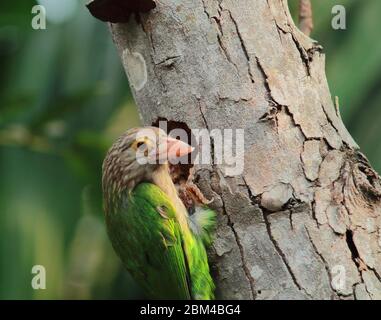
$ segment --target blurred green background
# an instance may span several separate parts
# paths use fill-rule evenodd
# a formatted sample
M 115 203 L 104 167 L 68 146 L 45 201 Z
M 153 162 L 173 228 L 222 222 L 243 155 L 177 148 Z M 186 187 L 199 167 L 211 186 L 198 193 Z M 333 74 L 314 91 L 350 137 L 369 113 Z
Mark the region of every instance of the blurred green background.
M 85 1 L 73 0 L 39 0 L 47 8 L 47 30 L 32 30 L 31 25 L 33 0 L 14 1 L 2 0 L 0 4 L 0 246 L 0 299 L 78 299 L 141 298 L 140 292 L 123 269 L 111 248 L 104 229 L 101 199 L 101 164 L 106 151 L 114 139 L 127 128 L 139 124 L 139 118 L 129 90 L 127 80 L 106 26 L 90 16 L 84 6 Z M 381 173 L 381 89 L 381 44 L 379 40 L 381 4 L 380 0 L 314 0 L 315 29 L 312 36 L 324 46 L 327 54 L 327 71 L 333 96 L 339 95 L 342 115 L 347 126 L 376 169 Z M 347 30 L 333 30 L 331 26 L 331 9 L 334 4 L 344 4 L 347 10 Z M 47 272 L 47 290 L 33 290 L 31 286 L 33 265 L 44 265 Z M 292 11 L 295 16 L 297 0 L 290 0 Z

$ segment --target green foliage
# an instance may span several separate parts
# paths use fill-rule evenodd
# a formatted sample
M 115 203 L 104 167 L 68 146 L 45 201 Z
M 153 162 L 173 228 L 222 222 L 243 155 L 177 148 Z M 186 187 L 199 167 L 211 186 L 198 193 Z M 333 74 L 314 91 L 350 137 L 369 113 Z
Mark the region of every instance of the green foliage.
M 135 298 L 141 295 L 127 273 L 122 270 L 105 234 L 100 190 L 101 166 L 106 149 L 122 131 L 139 123 L 137 114 L 120 61 L 106 26 L 89 15 L 82 1 L 78 1 L 76 13 L 58 25 L 48 20 L 47 30 L 32 30 L 31 24 L 33 0 L 1 1 L 0 8 L 0 208 L 0 299 L 53 298 Z M 381 44 L 379 40 L 381 0 L 358 1 L 352 0 L 313 0 L 315 27 L 312 36 L 324 46 L 327 54 L 327 72 L 333 95 L 340 96 L 342 116 L 350 131 L 377 170 L 381 172 L 381 127 L 378 122 L 381 116 Z M 43 264 L 47 270 L 47 289 L 34 291 L 30 285 L 32 267 L 36 264 Z M 331 24 L 333 4 L 344 4 L 347 10 L 347 31 L 333 30 Z M 289 0 L 295 17 L 297 0 Z
M 126 293 L 117 289 L 118 286 L 133 287 L 129 278 L 119 276 L 122 270 L 105 234 L 103 219 L 100 182 L 102 161 L 106 150 L 112 141 L 129 126 L 138 124 L 138 118 L 129 91 L 128 84 L 115 49 L 105 25 L 97 21 L 90 16 L 84 6 L 79 6 L 76 14 L 58 26 L 48 21 L 46 30 L 33 30 L 30 25 L 32 16 L 31 11 L 34 1 L 7 1 L 0 5 L 0 63 L 1 67 L 0 84 L 1 107 L 0 112 L 0 166 L 1 170 L 0 191 L 0 261 L 0 298 L 93 298 L 126 297 Z M 32 267 L 36 264 L 45 265 L 47 273 L 47 290 L 35 290 L 31 289 Z M 138 293 L 134 289 L 130 294 L 133 298 Z M 121 114 L 124 118 L 124 123 L 118 122 Z

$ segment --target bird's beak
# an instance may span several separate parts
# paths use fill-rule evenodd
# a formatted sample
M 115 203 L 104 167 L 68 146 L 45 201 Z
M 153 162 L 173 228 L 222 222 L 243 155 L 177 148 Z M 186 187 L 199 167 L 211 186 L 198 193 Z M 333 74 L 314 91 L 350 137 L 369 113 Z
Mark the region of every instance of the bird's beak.
M 180 140 L 175 139 L 171 137 L 166 137 L 159 145 L 158 149 L 157 150 L 157 159 L 163 161 L 170 161 L 168 162 L 174 161 L 180 158 L 193 152 L 194 148 L 192 147 L 188 144 Z

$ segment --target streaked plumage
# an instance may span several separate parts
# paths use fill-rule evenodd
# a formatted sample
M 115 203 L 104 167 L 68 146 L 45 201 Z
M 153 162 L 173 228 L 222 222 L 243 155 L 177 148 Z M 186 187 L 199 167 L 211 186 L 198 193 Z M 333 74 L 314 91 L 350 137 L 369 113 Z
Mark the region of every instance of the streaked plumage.
M 162 155 L 161 142 L 157 143 L 148 138 L 136 138 L 138 132 L 142 129 L 132 129 L 118 139 L 106 156 L 103 167 L 103 185 L 106 222 L 109 235 L 114 248 L 126 267 L 141 286 L 150 298 L 163 299 L 213 299 L 214 284 L 210 275 L 205 245 L 210 243 L 211 239 L 210 233 L 214 226 L 215 213 L 207 208 L 197 208 L 195 214 L 189 217 L 186 209 L 179 197 L 169 174 L 168 163 L 140 165 L 136 160 L 137 151 L 141 146 L 146 155 L 151 154 L 157 157 Z M 168 144 L 186 149 L 173 153 L 190 153 L 190 146 L 167 137 L 163 131 L 156 128 L 150 128 L 167 143 L 165 150 L 168 154 Z

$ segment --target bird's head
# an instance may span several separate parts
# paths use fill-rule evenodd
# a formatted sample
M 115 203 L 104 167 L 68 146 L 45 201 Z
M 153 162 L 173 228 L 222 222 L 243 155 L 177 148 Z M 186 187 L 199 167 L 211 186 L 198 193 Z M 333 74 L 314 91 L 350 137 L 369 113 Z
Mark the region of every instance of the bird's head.
M 144 128 L 137 128 L 131 129 L 124 133 L 113 145 L 108 152 L 103 164 L 103 178 L 102 180 L 104 192 L 115 192 L 119 193 L 126 189 L 132 190 L 138 183 L 146 181 L 151 181 L 152 176 L 155 171 L 170 163 L 175 163 L 182 157 L 192 152 L 193 148 L 185 142 L 173 138 L 169 136 L 161 129 L 154 127 L 146 127 Z

